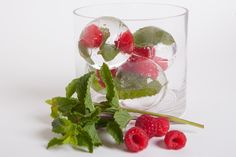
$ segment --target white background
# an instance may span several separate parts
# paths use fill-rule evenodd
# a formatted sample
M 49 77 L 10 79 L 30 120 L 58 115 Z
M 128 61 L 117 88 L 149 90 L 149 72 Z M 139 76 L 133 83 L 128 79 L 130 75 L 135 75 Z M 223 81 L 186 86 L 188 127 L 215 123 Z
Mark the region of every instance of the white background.
M 156 157 L 160 156 L 177 157 L 217 157 L 228 156 L 232 157 L 236 156 L 236 80 L 236 9 L 236 0 L 176 0 L 154 1 L 181 5 L 186 7 L 190 10 L 189 19 L 188 61 L 187 108 L 184 118 L 203 123 L 205 124 L 205 129 L 201 130 L 188 126 L 175 126 L 175 128 L 180 129 L 186 133 L 188 137 L 188 142 L 186 147 L 179 151 L 169 151 L 157 146 L 156 139 L 150 142 L 148 149 L 136 154 L 129 153 L 123 150 L 123 146 L 118 147 L 112 143 L 107 142 L 105 147 L 96 149 L 94 154 L 82 153 L 65 146 L 49 150 L 45 148 L 48 140 L 53 136 L 50 132 L 50 126 L 49 107 L 44 102 L 45 99 L 55 96 L 64 94 L 64 87 L 75 75 L 75 59 L 73 40 L 73 17 L 72 10 L 82 5 L 102 2 L 93 0 L 0 0 L 0 157 L 12 157 L 16 156 L 29 157 L 33 157 L 92 156 L 100 157 L 107 156 L 118 157 L 133 156 L 144 157 L 142 156 Z

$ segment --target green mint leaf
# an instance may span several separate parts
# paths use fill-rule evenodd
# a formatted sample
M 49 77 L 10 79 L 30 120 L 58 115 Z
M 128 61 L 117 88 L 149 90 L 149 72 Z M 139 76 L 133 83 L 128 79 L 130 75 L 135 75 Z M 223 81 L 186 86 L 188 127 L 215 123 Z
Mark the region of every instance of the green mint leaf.
M 117 50 L 116 47 L 114 45 L 106 44 L 104 44 L 100 49 L 98 52 L 98 54 L 102 55 L 103 59 L 108 62 L 109 61 L 113 60 L 117 55 L 119 52 L 118 48 Z
M 58 110 L 58 106 L 57 105 L 53 105 L 52 100 L 53 99 L 49 99 L 45 101 L 47 104 L 51 105 L 51 112 L 50 116 L 53 118 L 55 118 L 59 117 L 60 114 Z
M 114 121 L 110 121 L 107 125 L 107 132 L 113 137 L 117 144 L 119 144 L 123 143 L 123 134 L 122 130 L 121 130 L 119 125 L 115 122 Z
M 104 63 L 101 68 L 100 73 L 102 79 L 106 86 L 106 97 L 111 106 L 116 107 L 120 106 L 119 105 L 119 98 L 113 81 L 112 75 L 107 65 Z
M 79 42 L 78 46 L 80 54 L 88 63 L 93 64 L 94 64 L 94 61 L 92 60 L 88 50 L 89 49 L 84 46 Z
M 50 116 L 53 118 L 55 118 L 59 117 L 60 113 L 58 110 L 58 106 L 54 105 L 52 105 L 51 108 L 51 112 Z
M 148 96 L 152 96 L 159 93 L 162 88 L 162 85 L 158 82 L 160 81 L 154 80 L 152 82 L 148 83 L 146 87 L 139 89 L 131 89 L 121 88 L 117 88 L 119 97 L 121 99 L 131 99 L 143 97 Z
M 88 73 L 79 78 L 78 79 L 76 87 L 76 91 L 78 99 L 79 99 L 80 103 L 84 105 L 83 108 L 83 113 L 85 113 L 87 108 L 88 109 L 90 110 L 88 111 L 93 111 L 95 109 L 91 98 L 90 89 L 91 83 L 94 78 L 94 72 L 89 72 L 91 73 Z
M 148 96 L 151 96 L 159 93 L 162 88 L 162 86 L 158 80 L 151 80 L 150 82 L 149 78 L 143 77 L 142 76 L 135 73 L 127 72 L 120 72 L 117 76 L 114 81 L 116 86 L 117 91 L 120 99 L 130 99 Z
M 67 131 L 70 131 L 72 127 L 73 124 L 71 123 L 72 122 L 64 118 L 57 118 L 53 120 L 52 125 L 53 128 L 52 129 L 53 132 L 56 133 L 65 134 L 69 132 Z
M 121 110 L 116 111 L 114 115 L 114 118 L 116 122 L 120 127 L 122 129 L 126 127 L 130 120 L 132 120 L 132 116 L 125 110 L 119 109 Z
M 134 36 L 134 41 L 136 46 L 140 47 L 153 46 L 157 45 L 158 43 L 162 43 L 166 45 L 170 45 L 174 43 L 175 41 L 171 34 L 157 27 L 152 26 L 148 26 L 140 29 L 135 32 L 133 36 Z
M 96 124 L 96 128 L 102 128 L 106 127 L 108 123 L 109 123 L 111 119 L 107 118 L 100 118 L 98 122 Z
M 66 90 L 66 97 L 69 98 L 76 92 L 76 88 L 79 82 L 79 78 L 75 78 L 77 79 L 74 79 L 67 85 Z
M 100 29 L 103 35 L 103 41 L 101 47 L 103 47 L 103 46 L 106 42 L 109 37 L 110 37 L 110 33 L 108 28 L 102 27 Z
M 64 140 L 65 139 L 54 138 L 50 140 L 47 146 L 47 149 L 53 146 L 60 145 L 62 145 Z
M 78 146 L 82 146 L 87 147 L 90 153 L 94 152 L 93 151 L 93 141 L 88 132 L 84 130 L 80 127 L 78 127 L 78 132 L 79 130 L 77 137 L 77 144 Z
M 58 117 L 59 113 L 59 112 L 63 114 L 64 115 L 65 115 L 71 112 L 72 108 L 76 106 L 78 103 L 78 101 L 76 99 L 72 98 L 59 97 L 55 97 L 50 100 L 47 100 L 47 103 L 51 105 L 51 116 L 55 118 Z
M 100 118 L 99 115 L 101 111 L 99 108 L 97 108 L 92 112 L 82 116 L 79 120 L 79 124 L 82 126 L 86 125 L 88 123 L 93 122 L 91 123 L 96 123 L 99 119 Z
M 69 136 L 65 136 L 67 137 L 63 140 L 63 144 L 71 144 L 73 146 L 77 146 L 77 142 L 78 143 L 76 135 L 71 135 Z
M 94 77 L 93 81 L 92 82 L 91 87 L 96 91 L 100 93 L 104 93 L 104 88 L 102 88 L 98 81 L 97 77 Z
M 98 135 L 97 131 L 95 127 L 95 122 L 89 122 L 91 123 L 87 123 L 83 128 L 86 132 L 87 130 L 87 132 L 90 136 L 92 140 L 94 146 L 98 146 L 102 145 L 100 138 Z

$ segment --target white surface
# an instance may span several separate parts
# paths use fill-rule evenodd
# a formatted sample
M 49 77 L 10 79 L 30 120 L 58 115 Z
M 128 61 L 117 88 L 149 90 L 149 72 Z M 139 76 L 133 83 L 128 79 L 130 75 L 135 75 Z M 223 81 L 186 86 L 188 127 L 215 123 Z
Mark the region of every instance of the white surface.
M 83 156 L 94 156 L 98 157 L 109 156 L 116 157 L 135 156 L 144 157 L 142 156 L 156 157 L 160 156 L 177 157 L 209 157 L 236 156 L 235 142 L 236 140 L 236 123 L 235 119 L 236 113 L 236 96 L 235 92 L 236 86 L 235 80 L 236 56 L 236 4 L 235 0 L 207 0 L 197 1 L 181 0 L 177 1 L 171 0 L 163 1 L 166 3 L 172 3 L 185 6 L 190 10 L 189 20 L 188 65 L 188 71 L 187 110 L 184 118 L 204 123 L 206 128 L 204 130 L 198 129 L 188 126 L 174 126 L 178 129 L 182 129 L 188 135 L 188 142 L 186 147 L 179 151 L 169 151 L 156 146 L 157 141 L 151 141 L 148 149 L 136 154 L 129 153 L 124 151 L 112 143 L 107 142 L 106 147 L 96 149 L 94 154 L 83 153 L 64 146 L 56 149 L 46 150 L 47 141 L 51 138 L 50 127 L 49 107 L 44 102 L 44 100 L 53 96 L 64 94 L 64 87 L 75 75 L 74 70 L 73 33 L 73 16 L 71 11 L 78 6 L 95 2 L 95 0 L 73 0 L 69 1 L 63 0 L 10 0 L 6 1 L 0 0 L 0 108 L 0 157 L 12 157 L 17 156 L 28 157 L 57 157 L 68 156 L 72 157 Z

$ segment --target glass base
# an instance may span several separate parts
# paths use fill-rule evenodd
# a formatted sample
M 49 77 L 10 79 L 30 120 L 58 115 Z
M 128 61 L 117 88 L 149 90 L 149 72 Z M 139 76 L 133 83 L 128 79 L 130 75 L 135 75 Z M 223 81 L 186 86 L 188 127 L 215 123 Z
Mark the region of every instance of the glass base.
M 186 106 L 186 90 L 184 87 L 183 89 L 179 91 L 168 89 L 167 88 L 166 93 L 162 101 L 156 105 L 152 108 L 147 111 L 155 112 L 174 116 L 179 117 L 184 113 Z

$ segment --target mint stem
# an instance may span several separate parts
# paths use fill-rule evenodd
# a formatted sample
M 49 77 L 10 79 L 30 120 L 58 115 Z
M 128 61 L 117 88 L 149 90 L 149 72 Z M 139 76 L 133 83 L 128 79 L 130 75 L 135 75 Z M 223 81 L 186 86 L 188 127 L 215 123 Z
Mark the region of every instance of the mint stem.
M 154 116 L 161 117 L 165 117 L 169 119 L 170 121 L 183 124 L 186 124 L 200 128 L 204 128 L 204 125 L 202 124 L 197 123 L 186 120 L 172 116 L 164 114 L 157 113 L 146 111 L 135 109 L 127 108 L 123 108 L 122 106 L 122 109 L 127 110 L 129 112 L 144 114 L 148 114 Z

